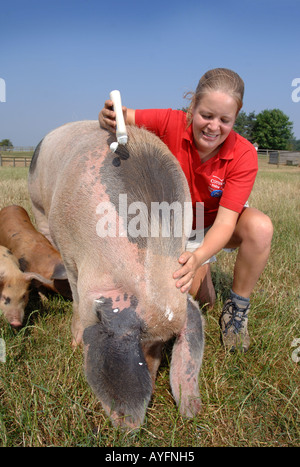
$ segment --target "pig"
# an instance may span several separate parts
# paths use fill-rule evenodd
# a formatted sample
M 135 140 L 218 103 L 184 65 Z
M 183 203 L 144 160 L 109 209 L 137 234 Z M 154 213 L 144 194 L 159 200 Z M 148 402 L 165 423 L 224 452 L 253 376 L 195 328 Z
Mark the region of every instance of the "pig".
M 65 268 L 59 252 L 54 247 L 49 240 L 36 230 L 31 221 L 27 212 L 23 207 L 16 205 L 11 205 L 3 208 L 0 212 L 0 244 L 6 247 L 16 256 L 19 261 L 20 267 L 23 272 L 36 272 L 50 281 L 46 282 L 40 284 L 47 289 L 60 294 L 66 298 L 71 298 L 71 293 Z
M 50 238 L 60 253 L 65 265 L 73 297 L 72 333 L 74 342 L 83 344 L 84 368 L 87 380 L 114 425 L 123 429 L 135 429 L 143 424 L 147 408 L 153 393 L 163 345 L 174 338 L 170 371 L 170 382 L 172 393 L 182 416 L 193 417 L 199 412 L 201 405 L 198 378 L 203 356 L 204 340 L 202 316 L 198 306 L 191 298 L 176 288 L 173 273 L 179 267 L 178 258 L 185 248 L 186 230 L 182 226 L 187 224 L 192 225 L 191 208 L 183 224 L 183 209 L 177 216 L 169 210 L 170 234 L 166 235 L 161 225 L 167 216 L 163 210 L 158 213 L 151 208 L 156 202 L 181 207 L 190 205 L 190 195 L 187 182 L 178 162 L 163 142 L 152 133 L 134 126 L 127 127 L 128 141 L 126 145 L 119 145 L 114 153 L 109 147 L 116 137 L 100 127 L 97 121 L 71 122 L 50 132 L 39 144 L 34 153 L 29 171 L 29 190 L 33 211 L 39 231 Z M 145 232 L 150 225 L 158 227 L 155 234 Z M 175 236 L 175 227 L 182 230 Z M 121 200 L 127 201 L 127 211 Z M 139 217 L 132 215 L 139 211 Z
M 19 268 L 19 262 L 12 252 L 2 245 L 0 247 L 0 309 L 3 313 L 5 317 L 12 327 L 17 328 L 22 326 L 24 315 L 24 311 L 28 302 L 30 287 L 33 281 L 37 283 L 49 284 L 51 282 L 44 278 L 40 275 L 33 272 L 22 272 Z

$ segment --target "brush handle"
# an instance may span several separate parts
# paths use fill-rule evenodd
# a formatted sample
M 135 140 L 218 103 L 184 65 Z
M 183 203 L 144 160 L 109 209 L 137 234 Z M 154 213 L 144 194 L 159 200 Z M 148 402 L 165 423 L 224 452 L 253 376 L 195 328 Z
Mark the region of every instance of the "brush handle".
M 110 92 L 110 98 L 113 102 L 114 110 L 116 114 L 116 121 L 117 125 L 116 134 L 118 143 L 122 144 L 126 144 L 128 139 L 125 123 L 122 108 L 121 96 L 119 91 L 118 90 L 114 90 Z

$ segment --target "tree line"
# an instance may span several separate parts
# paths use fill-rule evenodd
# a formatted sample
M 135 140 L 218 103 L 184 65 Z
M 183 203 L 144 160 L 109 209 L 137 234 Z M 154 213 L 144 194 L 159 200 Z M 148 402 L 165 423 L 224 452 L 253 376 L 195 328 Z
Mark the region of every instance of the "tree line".
M 240 112 L 237 118 L 234 126 L 234 130 L 254 144 L 257 143 L 260 149 L 289 150 L 296 151 L 300 151 L 300 140 L 296 140 L 293 133 L 293 123 L 290 121 L 288 116 L 278 109 L 274 109 L 272 110 L 264 110 L 257 115 L 253 112 L 247 113 L 243 111 Z

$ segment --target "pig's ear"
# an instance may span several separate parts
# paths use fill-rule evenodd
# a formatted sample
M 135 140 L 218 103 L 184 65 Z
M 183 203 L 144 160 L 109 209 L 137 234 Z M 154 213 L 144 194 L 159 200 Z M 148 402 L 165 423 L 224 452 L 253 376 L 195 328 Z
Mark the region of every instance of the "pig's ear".
M 72 299 L 72 294 L 68 279 L 67 272 L 65 267 L 63 263 L 58 263 L 55 267 L 53 272 L 51 278 L 53 281 L 54 286 L 58 293 L 60 293 L 63 297 L 67 298 Z
M 51 277 L 52 280 L 64 280 L 68 279 L 67 274 L 65 267 L 63 263 L 58 263 L 55 267 L 53 273 Z
M 60 280 L 54 279 L 53 283 L 55 288 L 59 294 L 61 294 L 64 298 L 71 299 L 72 299 L 72 292 L 70 286 L 70 285 L 67 279 Z
M 44 277 L 37 273 L 31 272 L 27 272 L 23 273 L 25 278 L 28 282 L 32 281 L 37 282 L 37 285 L 52 285 L 52 281 L 48 279 L 44 278 Z

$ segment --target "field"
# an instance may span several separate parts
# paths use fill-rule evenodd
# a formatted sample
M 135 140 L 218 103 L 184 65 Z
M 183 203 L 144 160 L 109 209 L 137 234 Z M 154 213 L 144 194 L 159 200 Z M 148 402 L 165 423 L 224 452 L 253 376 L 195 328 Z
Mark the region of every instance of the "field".
M 192 420 L 182 419 L 175 405 L 169 389 L 169 369 L 170 349 L 166 347 L 156 383 L 156 390 L 147 413 L 145 423 L 138 432 L 123 433 L 113 428 L 86 382 L 83 374 L 81 350 L 72 350 L 70 326 L 72 311 L 71 302 L 56 296 L 41 304 L 35 295 L 31 297 L 24 327 L 17 333 L 0 316 L 0 336 L 6 344 L 6 362 L 0 362 L 0 446 L 46 446 L 155 447 L 286 447 L 299 446 L 300 434 L 299 366 L 300 354 L 299 283 L 299 203 L 300 169 L 296 167 L 270 166 L 261 158 L 259 174 L 249 202 L 270 216 L 274 225 L 274 235 L 271 254 L 268 264 L 252 295 L 249 330 L 252 339 L 250 350 L 244 355 L 226 353 L 220 342 L 218 321 L 224 299 L 230 287 L 235 254 L 220 253 L 213 267 L 213 277 L 217 293 L 217 301 L 213 310 L 205 313 L 205 326 L 206 347 L 199 381 L 202 400 L 202 412 Z M 3 167 L 0 170 L 0 208 L 10 204 L 19 204 L 30 212 L 26 178 L 28 169 Z

